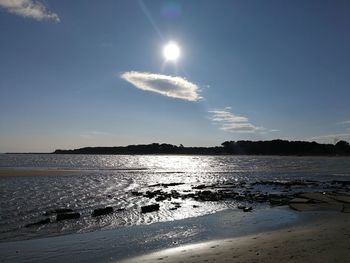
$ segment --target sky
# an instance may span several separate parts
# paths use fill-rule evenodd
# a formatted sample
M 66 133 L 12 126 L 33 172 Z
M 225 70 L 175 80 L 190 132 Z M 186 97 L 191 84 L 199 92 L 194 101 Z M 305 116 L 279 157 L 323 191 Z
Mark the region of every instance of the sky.
M 106 0 L 100 1 L 72 0 L 0 0 L 0 152 L 50 152 L 56 149 L 70 149 L 88 146 L 111 146 L 159 142 L 188 146 L 215 146 L 227 140 L 266 140 L 275 139 L 302 140 L 332 143 L 342 139 L 350 141 L 350 2 L 338 0 L 321 1 L 301 0 L 292 1 L 278 0 L 221 1 L 203 0 L 184 1 L 146 0 Z M 176 43 L 181 52 L 177 61 L 164 58 L 164 47 L 169 42 Z

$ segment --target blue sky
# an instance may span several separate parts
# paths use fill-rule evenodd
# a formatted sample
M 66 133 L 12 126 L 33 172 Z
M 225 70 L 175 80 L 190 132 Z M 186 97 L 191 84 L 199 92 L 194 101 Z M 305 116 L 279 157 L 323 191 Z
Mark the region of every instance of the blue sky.
M 101 145 L 108 146 L 158 142 L 196 146 L 220 145 L 224 140 L 267 140 L 277 138 L 295 140 L 315 140 L 321 142 L 333 142 L 340 139 L 350 140 L 350 5 L 348 1 L 195 1 L 138 1 L 128 0 L 122 1 L 48 0 L 44 1 L 18 0 L 0 0 L 0 152 L 17 151 L 52 151 L 57 148 L 72 148 Z M 163 46 L 170 41 L 175 41 L 181 49 L 181 56 L 176 62 L 166 61 L 162 55 Z

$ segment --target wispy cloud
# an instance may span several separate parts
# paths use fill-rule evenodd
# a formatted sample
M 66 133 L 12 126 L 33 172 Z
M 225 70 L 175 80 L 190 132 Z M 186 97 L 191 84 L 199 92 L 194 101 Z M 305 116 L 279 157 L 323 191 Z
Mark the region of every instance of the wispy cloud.
M 249 122 L 248 118 L 243 116 L 239 116 L 234 114 L 229 111 L 232 108 L 228 107 L 227 107 L 222 110 L 215 110 L 207 111 L 213 115 L 210 118 L 212 122 L 221 124 L 221 125 L 220 129 L 226 131 L 231 132 L 244 133 L 265 132 L 269 131 L 266 128 L 262 127 L 256 126 Z
M 158 93 L 164 96 L 186 100 L 191 101 L 197 101 L 201 98 L 199 94 L 199 87 L 195 84 L 190 82 L 183 78 L 157 74 L 142 72 L 131 71 L 121 74 L 121 78 L 127 81 L 132 84 L 137 88 L 143 90 Z
M 27 0 L 0 0 L 0 8 L 4 8 L 5 9 L 9 12 L 23 17 L 30 18 L 40 21 L 45 20 L 51 20 L 55 22 L 59 22 L 60 20 L 57 14 L 51 12 L 47 10 L 45 6 L 40 2 L 39 1 Z
M 346 120 L 346 121 L 339 122 L 338 124 L 342 125 L 346 125 L 350 124 L 350 120 Z
M 325 135 L 315 136 L 310 139 L 320 141 L 335 142 L 341 140 L 349 140 L 350 138 L 350 133 L 339 133 L 335 134 L 329 134 Z

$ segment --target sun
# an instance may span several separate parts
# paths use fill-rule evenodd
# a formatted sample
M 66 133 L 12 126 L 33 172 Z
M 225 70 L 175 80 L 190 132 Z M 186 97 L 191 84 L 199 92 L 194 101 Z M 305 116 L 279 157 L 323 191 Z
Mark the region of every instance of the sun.
M 177 61 L 180 56 L 180 49 L 177 43 L 171 41 L 164 46 L 163 50 L 163 54 L 164 58 L 168 61 Z

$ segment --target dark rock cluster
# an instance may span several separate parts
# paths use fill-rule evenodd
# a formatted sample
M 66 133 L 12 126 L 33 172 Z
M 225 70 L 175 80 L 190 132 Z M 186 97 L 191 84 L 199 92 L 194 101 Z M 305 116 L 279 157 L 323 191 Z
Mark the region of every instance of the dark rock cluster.
M 175 199 L 192 199 L 199 202 L 216 202 L 228 200 L 233 200 L 239 203 L 248 203 L 252 204 L 259 203 L 267 203 L 272 206 L 280 206 L 287 205 L 294 210 L 303 211 L 309 209 L 316 209 L 322 207 L 334 208 L 343 212 L 348 211 L 348 204 L 350 204 L 350 182 L 346 181 L 341 181 L 319 182 L 308 180 L 297 180 L 293 181 L 259 181 L 251 183 L 243 182 L 228 182 L 209 185 L 202 184 L 190 187 L 193 190 L 185 190 L 181 191 L 175 190 L 166 191 L 162 189 L 148 190 L 144 192 L 138 191 L 129 192 L 134 196 L 147 198 L 157 202 L 168 201 Z M 249 206 L 239 205 L 238 208 L 245 212 L 249 212 L 253 210 L 253 206 Z M 162 187 L 162 184 L 149 185 L 149 187 Z M 181 206 L 179 205 L 176 207 L 171 207 L 170 210 L 175 210 Z M 264 189 L 264 192 L 258 189 Z M 313 191 L 309 192 L 311 188 Z M 194 208 L 199 206 L 195 205 Z M 172 184 L 173 186 L 178 184 Z M 164 186 L 166 189 L 168 186 Z
M 308 180 L 296 180 L 294 181 L 284 181 L 228 182 L 223 182 L 212 184 L 208 184 L 192 185 L 187 188 L 182 186 L 181 189 L 173 189 L 185 183 L 160 183 L 147 186 L 145 191 L 131 191 L 130 195 L 140 198 L 145 198 L 150 200 L 151 204 L 140 207 L 140 213 L 150 213 L 160 210 L 160 203 L 165 201 L 172 205 L 168 210 L 176 210 L 181 207 L 181 200 L 191 199 L 198 202 L 217 202 L 229 200 L 238 202 L 237 208 L 244 212 L 251 212 L 255 204 L 264 203 L 274 206 L 288 206 L 292 209 L 299 211 L 305 211 L 321 209 L 328 209 L 340 211 L 346 213 L 350 213 L 350 181 L 345 181 L 335 180 L 327 182 L 320 182 Z M 27 224 L 26 227 L 32 227 L 45 225 L 50 223 L 81 218 L 81 214 L 69 208 L 58 208 L 44 212 L 45 218 L 33 223 Z M 91 214 L 92 217 L 98 217 L 124 211 L 124 208 L 115 209 L 110 206 L 94 209 Z M 193 208 L 198 208 L 198 205 L 193 205 Z

